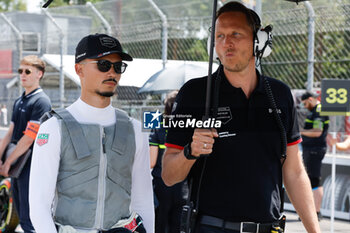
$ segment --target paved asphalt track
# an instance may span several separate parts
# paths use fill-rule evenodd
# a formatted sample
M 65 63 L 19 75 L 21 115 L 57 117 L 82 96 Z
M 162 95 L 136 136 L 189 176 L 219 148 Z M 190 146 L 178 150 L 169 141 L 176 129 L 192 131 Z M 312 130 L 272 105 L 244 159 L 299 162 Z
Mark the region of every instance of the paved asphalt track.
M 297 233 L 306 232 L 306 231 L 301 221 L 298 220 L 298 216 L 296 213 L 290 212 L 286 212 L 285 214 L 287 218 L 286 227 L 286 233 Z M 350 221 L 340 220 L 335 220 L 334 227 L 334 233 L 350 233 Z M 330 233 L 331 231 L 331 225 L 330 218 L 323 217 L 323 218 L 320 222 L 321 232 L 324 233 Z

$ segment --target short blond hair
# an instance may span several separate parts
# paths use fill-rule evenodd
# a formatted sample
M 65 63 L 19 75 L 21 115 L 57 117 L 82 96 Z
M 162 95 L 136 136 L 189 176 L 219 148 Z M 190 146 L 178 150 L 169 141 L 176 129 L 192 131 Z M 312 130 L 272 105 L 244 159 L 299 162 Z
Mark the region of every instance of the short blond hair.
M 29 56 L 25 56 L 20 62 L 21 65 L 27 65 L 36 67 L 38 70 L 42 71 L 42 72 L 44 76 L 45 70 L 45 66 L 46 68 L 45 62 L 37 56 L 35 55 L 27 55 Z

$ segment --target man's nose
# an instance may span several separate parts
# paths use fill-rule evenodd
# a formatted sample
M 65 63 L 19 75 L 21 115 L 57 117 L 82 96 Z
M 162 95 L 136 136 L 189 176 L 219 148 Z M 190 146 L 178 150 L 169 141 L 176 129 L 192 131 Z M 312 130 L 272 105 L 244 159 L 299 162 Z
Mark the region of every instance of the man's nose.
M 110 68 L 111 69 L 107 71 L 107 74 L 109 78 L 113 78 L 118 81 L 120 80 L 121 76 L 121 74 L 116 73 L 116 72 L 113 66 Z
M 233 39 L 231 38 L 233 37 L 227 36 L 226 36 L 224 40 L 224 45 L 228 47 L 232 47 L 234 43 Z

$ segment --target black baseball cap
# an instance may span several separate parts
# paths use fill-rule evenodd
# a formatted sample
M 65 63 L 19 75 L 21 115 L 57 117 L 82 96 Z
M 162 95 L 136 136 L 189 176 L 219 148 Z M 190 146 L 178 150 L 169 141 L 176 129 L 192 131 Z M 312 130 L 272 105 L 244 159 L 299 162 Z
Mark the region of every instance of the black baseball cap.
M 316 98 L 320 95 L 314 92 L 308 91 L 306 92 L 301 96 L 301 100 L 303 101 L 309 98 L 310 97 Z
M 111 54 L 118 54 L 122 60 L 131 61 L 134 59 L 128 54 L 122 51 L 122 47 L 119 41 L 115 38 L 111 36 L 104 34 L 92 34 L 94 35 L 89 35 L 81 39 L 76 48 L 75 57 L 75 63 L 78 63 L 83 60 L 89 58 L 99 58 Z

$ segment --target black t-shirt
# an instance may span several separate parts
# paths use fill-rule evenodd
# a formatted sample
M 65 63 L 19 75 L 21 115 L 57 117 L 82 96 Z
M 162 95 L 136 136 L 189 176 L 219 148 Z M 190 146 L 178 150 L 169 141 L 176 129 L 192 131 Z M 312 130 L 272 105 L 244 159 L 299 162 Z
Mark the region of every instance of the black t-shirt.
M 280 190 L 282 183 L 282 175 L 280 159 L 281 151 L 281 142 L 279 129 L 268 100 L 264 85 L 263 77 L 258 74 L 258 84 L 248 100 L 242 89 L 233 87 L 226 78 L 221 67 L 219 68 L 222 79 L 220 86 L 217 118 L 223 121 L 221 128 L 217 129 L 220 136 L 215 141 L 212 154 L 207 159 L 199 196 L 199 213 L 217 217 L 227 220 L 234 221 L 270 222 L 277 220 L 280 216 Z M 277 80 L 271 78 L 267 78 L 270 84 L 277 107 L 285 128 L 289 145 L 301 142 L 293 99 L 289 87 Z M 200 120 L 204 113 L 206 86 L 207 77 L 191 80 L 182 87 L 177 96 L 173 115 L 190 115 Z M 181 148 L 191 141 L 193 130 L 169 128 L 165 146 Z M 195 163 L 190 172 L 194 180 L 193 189 L 196 194 L 202 165 L 204 161 L 202 157 Z M 217 80 L 217 70 L 212 79 Z M 212 86 L 215 90 L 215 80 Z M 191 199 L 196 199 L 194 194 Z
M 22 137 L 28 123 L 29 122 L 35 122 L 39 123 L 40 117 L 46 112 L 51 111 L 51 103 L 49 97 L 43 92 L 41 88 L 38 88 L 28 94 L 26 96 L 24 92 L 15 102 L 13 108 L 13 112 L 11 121 L 14 122 L 14 129 L 11 141 L 16 144 Z
M 156 164 L 153 169 L 152 172 L 152 176 L 155 177 L 161 177 L 161 163 L 163 155 L 165 149 L 165 145 L 166 129 L 162 127 L 161 128 L 152 130 L 149 136 L 149 145 L 152 146 L 157 146 L 158 148 L 158 152 Z
M 304 125 L 304 129 L 321 129 L 322 133 L 320 137 L 312 137 L 302 136 L 303 141 L 302 144 L 303 147 L 312 148 L 326 148 L 327 144 L 326 139 L 329 126 L 329 117 L 327 116 L 320 116 L 321 108 L 321 104 L 317 104 L 311 111 L 306 118 L 305 121 Z

